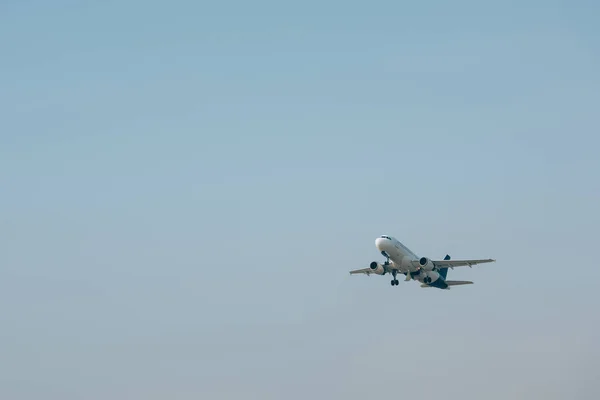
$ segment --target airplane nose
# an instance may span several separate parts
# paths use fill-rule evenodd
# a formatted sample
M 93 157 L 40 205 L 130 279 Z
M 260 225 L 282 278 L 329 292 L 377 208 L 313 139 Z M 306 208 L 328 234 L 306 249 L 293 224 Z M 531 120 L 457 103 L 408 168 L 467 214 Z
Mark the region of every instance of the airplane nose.
M 381 250 L 383 242 L 386 239 L 378 238 L 375 240 L 375 244 L 378 249 Z

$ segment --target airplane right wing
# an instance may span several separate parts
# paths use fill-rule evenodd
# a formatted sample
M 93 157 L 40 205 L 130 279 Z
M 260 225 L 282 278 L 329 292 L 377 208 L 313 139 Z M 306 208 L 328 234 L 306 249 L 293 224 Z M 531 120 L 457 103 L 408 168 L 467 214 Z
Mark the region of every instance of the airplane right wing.
M 495 262 L 497 260 L 491 259 L 475 259 L 471 260 L 448 260 L 432 261 L 436 268 L 449 268 L 453 269 L 454 267 L 467 266 L 471 267 L 473 265 L 485 263 Z

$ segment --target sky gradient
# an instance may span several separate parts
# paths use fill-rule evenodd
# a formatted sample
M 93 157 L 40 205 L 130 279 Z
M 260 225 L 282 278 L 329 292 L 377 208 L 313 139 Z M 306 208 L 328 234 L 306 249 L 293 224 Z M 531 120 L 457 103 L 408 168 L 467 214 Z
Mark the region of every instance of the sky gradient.
M 600 216 L 600 47 L 599 4 L 591 1 L 452 2 L 334 1 L 275 2 L 115 1 L 0 1 L 0 398 L 13 400 L 136 399 L 401 399 L 599 399 L 600 337 L 598 245 Z M 387 277 L 349 276 L 348 271 L 380 259 L 373 242 L 381 233 L 395 236 L 415 253 L 433 258 L 495 258 L 497 263 L 449 271 L 449 279 L 473 280 L 476 284 L 445 291 L 421 288 L 411 281 L 392 288 Z

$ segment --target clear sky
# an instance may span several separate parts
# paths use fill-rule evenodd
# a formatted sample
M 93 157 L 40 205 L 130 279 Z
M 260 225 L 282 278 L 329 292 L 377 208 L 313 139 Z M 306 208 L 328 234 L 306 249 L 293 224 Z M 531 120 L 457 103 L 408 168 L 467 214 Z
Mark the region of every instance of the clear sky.
M 0 398 L 9 400 L 308 399 L 532 399 L 596 399 L 600 397 L 600 297 L 599 293 L 600 149 L 600 6 L 594 1 L 445 2 L 265 1 L 25 1 L 3 0 L 0 9 Z M 379 234 L 393 235 L 418 254 L 436 258 L 496 258 L 497 263 L 450 271 L 449 279 L 472 279 L 476 284 L 447 291 L 420 288 L 414 281 L 390 287 L 389 277 L 349 276 L 348 271 L 382 259 L 373 243 Z

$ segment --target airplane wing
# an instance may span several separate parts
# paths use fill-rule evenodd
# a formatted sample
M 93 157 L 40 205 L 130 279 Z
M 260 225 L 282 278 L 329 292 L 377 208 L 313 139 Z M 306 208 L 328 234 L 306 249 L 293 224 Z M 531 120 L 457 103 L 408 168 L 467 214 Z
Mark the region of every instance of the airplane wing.
M 449 268 L 453 269 L 454 267 L 467 266 L 471 267 L 473 265 L 485 263 L 495 262 L 497 260 L 491 259 L 475 259 L 473 260 L 448 260 L 432 261 L 434 265 L 438 268 Z
M 367 275 L 374 274 L 374 272 L 372 269 L 368 268 L 363 268 L 365 269 L 359 269 L 350 271 L 350 274 L 360 274 L 362 273 Z

